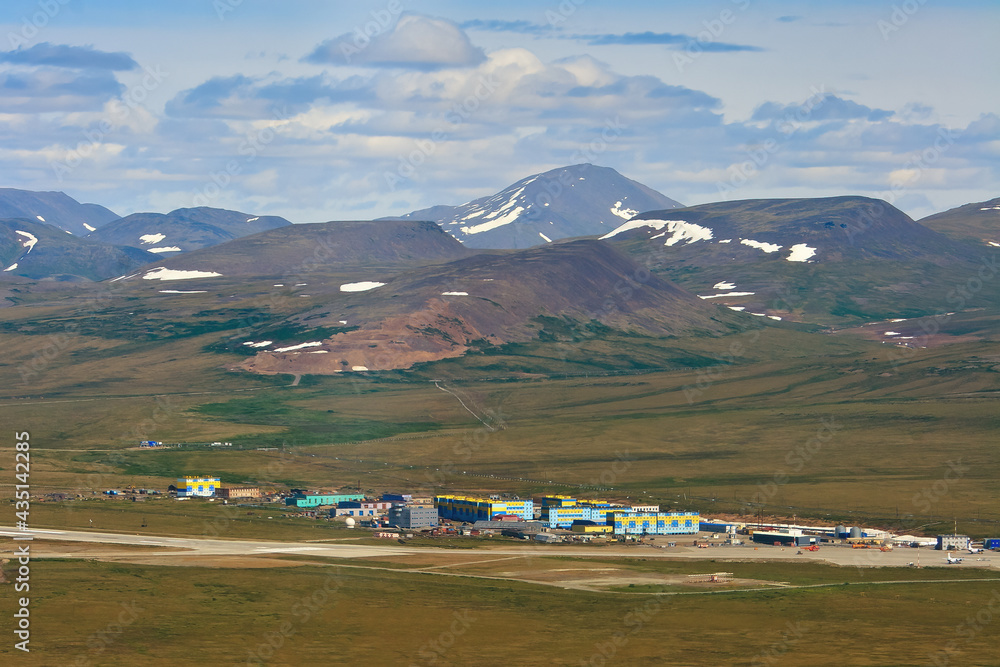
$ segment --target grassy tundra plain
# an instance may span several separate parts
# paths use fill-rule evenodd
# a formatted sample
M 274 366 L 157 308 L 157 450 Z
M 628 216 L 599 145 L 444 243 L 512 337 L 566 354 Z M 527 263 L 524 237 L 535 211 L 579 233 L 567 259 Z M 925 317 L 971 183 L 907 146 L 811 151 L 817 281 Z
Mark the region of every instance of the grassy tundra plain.
M 365 491 L 558 493 L 635 499 L 706 512 L 773 515 L 937 532 L 957 527 L 977 537 L 1000 535 L 995 485 L 1000 469 L 995 444 L 1000 351 L 991 314 L 971 311 L 951 318 L 952 344 L 908 352 L 852 333 L 790 325 L 749 326 L 718 338 L 658 339 L 547 323 L 542 341 L 499 348 L 402 372 L 324 377 L 256 376 L 226 370 L 240 358 L 222 331 L 207 331 L 202 311 L 221 295 L 202 295 L 147 315 L 150 333 L 170 318 L 174 330 L 145 339 L 118 330 L 139 326 L 123 316 L 128 302 L 107 313 L 106 327 L 83 327 L 55 340 L 79 314 L 75 295 L 29 293 L 20 307 L 0 310 L 5 373 L 14 380 L 0 389 L 0 413 L 9 428 L 31 432 L 33 494 L 63 491 L 86 496 L 131 484 L 163 489 L 181 474 L 219 474 L 225 483 L 251 482 L 266 487 L 360 487 Z M 999 662 L 993 625 L 967 623 L 989 605 L 996 585 L 961 581 L 965 571 L 945 568 L 879 572 L 883 580 L 944 579 L 946 583 L 877 584 L 865 571 L 820 565 L 684 563 L 631 564 L 687 572 L 731 570 L 775 582 L 852 582 L 851 586 L 654 597 L 675 588 L 640 585 L 599 592 L 472 578 L 452 581 L 415 573 L 284 562 L 273 568 L 185 567 L 57 560 L 34 562 L 36 664 L 106 664 L 183 662 L 192 653 L 230 664 L 355 664 L 766 664 L 794 659 L 819 664 L 922 665 L 950 645 L 956 662 L 987 665 Z M 213 535 L 298 540 L 346 538 L 346 531 L 303 519 L 267 518 L 263 510 L 228 518 L 219 529 L 217 504 L 158 500 L 141 503 L 93 500 L 33 503 L 31 525 L 177 535 Z M 335 572 L 336 592 L 307 615 L 302 606 Z M 158 452 L 134 449 L 140 438 L 187 444 Z M 126 624 L 118 620 L 131 604 L 143 609 Z M 30 367 L 46 345 L 54 345 L 52 357 Z M 233 441 L 234 448 L 206 448 L 215 440 Z M 18 370 L 28 365 L 33 372 L 20 383 Z

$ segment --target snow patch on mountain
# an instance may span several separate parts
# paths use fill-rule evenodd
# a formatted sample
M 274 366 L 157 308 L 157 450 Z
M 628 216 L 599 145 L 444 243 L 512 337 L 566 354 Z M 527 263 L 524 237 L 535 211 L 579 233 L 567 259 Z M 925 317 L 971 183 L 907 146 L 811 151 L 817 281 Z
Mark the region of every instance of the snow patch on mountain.
M 28 232 L 18 230 L 14 230 L 16 234 L 24 236 L 26 238 L 22 242 L 22 247 L 27 248 L 27 253 L 30 253 L 31 249 L 37 244 L 38 240 L 34 235 Z
M 624 219 L 629 220 L 639 213 L 637 210 L 627 208 L 623 208 L 623 203 L 620 199 L 611 207 L 610 212 L 616 216 Z
M 40 221 L 44 223 L 46 220 L 40 215 L 36 215 L 35 217 Z
M 166 247 L 151 248 L 146 251 L 154 253 L 180 252 L 182 248 L 175 246 L 164 246 Z
M 644 227 L 650 227 L 656 231 L 665 230 L 661 233 L 653 236 L 650 239 L 662 238 L 669 234 L 670 236 L 663 243 L 667 246 L 672 246 L 682 241 L 689 243 L 704 240 L 709 240 L 713 238 L 713 233 L 711 229 L 706 227 L 680 220 L 653 220 L 632 220 L 623 224 L 611 232 L 599 238 L 603 240 L 610 238 L 627 231 Z
M 735 283 L 730 282 L 726 281 L 721 281 L 713 285 L 713 289 L 733 289 L 736 287 Z
M 790 247 L 791 252 L 787 258 L 787 261 L 796 262 L 808 262 L 810 258 L 816 254 L 816 248 L 808 246 L 804 243 L 799 243 Z
M 293 351 L 310 347 L 313 347 L 322 345 L 322 341 L 314 341 L 286 347 L 276 349 L 273 351 L 277 353 Z
M 13 270 L 17 268 L 19 264 L 15 262 L 9 267 L 3 270 L 4 272 L 8 272 Z
M 686 244 L 704 240 L 706 241 L 713 238 L 713 231 L 709 228 L 689 222 L 677 220 L 665 221 L 666 231 L 662 234 L 658 235 L 652 238 L 658 238 L 667 234 L 671 235 L 664 242 L 664 246 L 672 246 L 682 241 Z
M 142 278 L 146 280 L 179 280 L 199 278 L 220 277 L 222 274 L 215 272 L 191 270 L 179 270 L 169 269 L 165 267 L 157 267 L 147 272 Z
M 697 295 L 702 299 L 711 299 L 723 297 L 733 297 L 754 295 L 754 292 L 729 292 L 725 293 L 710 295 Z
M 461 231 L 467 234 L 475 234 L 491 230 L 505 225 L 515 221 L 525 209 L 521 206 L 517 206 L 512 209 L 502 209 L 487 216 L 483 219 L 488 221 L 477 225 L 460 227 Z M 499 216 L 494 219 L 491 220 L 495 216 Z
M 547 242 L 551 243 L 552 241 L 550 238 L 543 234 L 544 233 L 539 232 L 539 236 L 544 240 Z
M 757 248 L 767 253 L 771 253 L 776 252 L 782 248 L 782 246 L 777 244 L 762 242 L 750 239 L 741 239 L 740 243 L 747 246 Z
M 339 288 L 341 292 L 355 292 L 366 291 L 380 287 L 385 285 L 385 283 L 373 281 L 361 281 L 361 282 L 342 284 Z
M 142 244 L 151 245 L 157 244 L 166 238 L 165 234 L 157 233 L 152 234 L 145 234 L 140 236 L 139 239 Z
M 96 227 L 91 226 L 87 223 L 82 223 L 85 228 L 89 231 L 91 232 L 96 231 Z

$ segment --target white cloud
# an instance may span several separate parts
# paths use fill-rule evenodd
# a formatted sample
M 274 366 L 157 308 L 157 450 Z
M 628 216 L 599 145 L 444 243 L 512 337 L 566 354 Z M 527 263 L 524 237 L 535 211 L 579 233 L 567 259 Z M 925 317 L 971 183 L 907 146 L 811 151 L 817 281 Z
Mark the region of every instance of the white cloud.
M 474 66 L 486 59 L 482 49 L 473 46 L 465 32 L 451 21 L 415 14 L 404 14 L 392 29 L 369 37 L 360 32 L 348 33 L 322 43 L 305 59 L 309 62 L 320 64 L 396 67 L 419 69 L 435 69 L 445 67 L 461 67 Z

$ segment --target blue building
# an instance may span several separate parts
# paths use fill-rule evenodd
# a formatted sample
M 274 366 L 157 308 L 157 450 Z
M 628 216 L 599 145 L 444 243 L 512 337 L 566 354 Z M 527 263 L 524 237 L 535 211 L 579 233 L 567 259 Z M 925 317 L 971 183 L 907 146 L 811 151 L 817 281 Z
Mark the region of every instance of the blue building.
M 350 501 L 363 501 L 366 497 L 362 494 L 313 494 L 297 493 L 284 499 L 287 506 L 295 506 L 301 508 L 315 507 L 323 505 L 336 505 L 341 502 Z
M 591 521 L 598 525 L 607 525 L 610 511 L 629 511 L 630 508 L 605 501 L 581 500 L 568 496 L 544 496 L 541 501 L 541 520 L 547 528 L 571 528 L 575 521 Z
M 624 512 L 614 511 L 607 514 L 607 523 L 613 525 L 613 531 L 615 535 L 664 535 L 697 534 L 699 529 L 700 515 L 696 512 L 658 512 L 654 513 L 638 512 Z
M 211 497 L 215 495 L 216 491 L 220 486 L 220 477 L 183 477 L 177 479 L 177 497 Z
M 498 515 L 515 515 L 527 521 L 533 520 L 534 504 L 532 500 L 501 500 L 478 497 L 451 495 L 443 495 L 434 497 L 434 502 L 441 518 L 473 523 L 479 520 L 489 520 Z

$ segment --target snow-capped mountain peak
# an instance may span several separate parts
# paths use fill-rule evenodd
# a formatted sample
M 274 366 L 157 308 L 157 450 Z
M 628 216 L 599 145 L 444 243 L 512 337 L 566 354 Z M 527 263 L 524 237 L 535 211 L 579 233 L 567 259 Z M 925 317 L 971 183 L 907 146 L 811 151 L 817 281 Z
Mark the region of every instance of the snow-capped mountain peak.
M 404 215 L 404 219 L 431 220 L 437 222 L 449 233 L 470 247 L 481 248 L 516 248 L 538 245 L 540 237 L 545 242 L 564 238 L 604 234 L 642 211 L 680 207 L 679 203 L 608 168 L 587 164 L 579 164 L 529 176 L 516 182 L 498 193 L 477 199 L 458 206 L 438 206 Z

